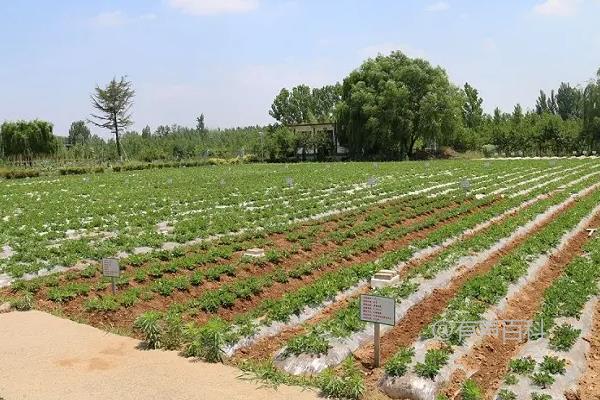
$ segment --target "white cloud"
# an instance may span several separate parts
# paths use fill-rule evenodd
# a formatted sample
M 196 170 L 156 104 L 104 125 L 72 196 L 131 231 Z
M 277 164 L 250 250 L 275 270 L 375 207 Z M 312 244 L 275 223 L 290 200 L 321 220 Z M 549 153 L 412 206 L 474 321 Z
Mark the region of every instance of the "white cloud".
M 368 46 L 360 49 L 358 53 L 361 57 L 366 58 L 375 57 L 380 54 L 383 55 L 389 55 L 393 51 L 401 51 L 410 57 L 426 58 L 426 54 L 424 50 L 416 48 L 399 43 L 388 42 L 384 42 Z
M 535 5 L 533 10 L 536 14 L 554 16 L 570 16 L 575 15 L 578 11 L 579 6 L 582 2 L 582 0 L 546 0 L 543 2 Z
M 92 25 L 98 27 L 115 27 L 137 22 L 140 21 L 148 21 L 153 20 L 157 18 L 155 14 L 144 14 L 137 16 L 128 16 L 120 11 L 116 11 L 108 12 L 101 13 L 93 17 L 91 20 Z
M 188 14 L 195 15 L 211 15 L 229 13 L 239 13 L 251 11 L 255 9 L 259 6 L 259 0 L 168 0 L 169 5 L 174 8 L 178 9 Z
M 428 5 L 425 9 L 426 11 L 431 12 L 440 12 L 448 10 L 450 8 L 450 4 L 445 1 L 439 1 Z

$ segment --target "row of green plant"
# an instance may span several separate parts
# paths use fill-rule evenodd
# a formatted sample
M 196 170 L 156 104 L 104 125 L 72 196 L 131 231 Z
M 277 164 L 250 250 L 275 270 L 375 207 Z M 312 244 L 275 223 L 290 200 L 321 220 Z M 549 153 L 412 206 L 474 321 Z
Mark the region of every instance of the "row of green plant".
M 222 339 L 230 346 L 243 337 L 252 336 L 257 330 L 259 324 L 267 325 L 274 321 L 287 322 L 292 315 L 297 315 L 307 307 L 318 306 L 338 293 L 355 285 L 360 281 L 372 275 L 375 271 L 388 266 L 393 266 L 400 262 L 408 259 L 419 247 L 403 248 L 397 251 L 387 253 L 375 263 L 370 263 L 354 265 L 349 268 L 326 274 L 312 284 L 305 286 L 296 292 L 286 293 L 280 300 L 268 300 L 264 301 L 251 311 L 240 315 L 233 321 L 226 324 L 227 328 L 215 333 L 215 335 L 221 334 Z M 490 214 L 484 214 L 478 218 L 460 219 L 444 227 L 454 226 L 454 229 L 445 228 L 446 236 L 440 236 L 435 239 L 441 243 L 445 240 L 493 216 L 501 213 L 523 202 L 523 197 L 513 199 L 503 199 L 490 207 Z M 424 247 L 431 245 L 431 241 L 427 239 L 422 239 L 420 244 Z M 172 307 L 172 311 L 181 312 L 181 307 Z M 480 211 L 473 215 L 480 215 Z
M 206 312 L 216 312 L 221 308 L 231 307 L 239 300 L 248 299 L 261 293 L 274 283 L 285 283 L 292 279 L 299 279 L 311 275 L 317 271 L 330 267 L 363 253 L 375 250 L 385 242 L 402 236 L 425 227 L 432 226 L 441 221 L 470 211 L 475 206 L 469 203 L 463 206 L 434 215 L 421 222 L 411 225 L 395 227 L 373 238 L 368 237 L 356 239 L 332 252 L 288 270 L 277 268 L 271 272 L 266 271 L 259 277 L 250 276 L 222 286 L 216 289 L 204 291 L 201 296 L 185 304 L 177 303 L 170 306 L 182 311 L 197 308 Z M 222 275 L 236 276 L 238 267 L 236 264 L 220 265 L 186 275 L 164 278 L 165 274 L 174 274 L 183 268 L 195 270 L 200 260 L 206 260 L 206 255 L 199 254 L 191 257 L 182 258 L 173 260 L 166 263 L 154 262 L 145 267 L 135 269 L 132 279 L 139 285 L 144 284 L 148 279 L 155 280 L 150 286 L 150 290 L 164 296 L 170 296 L 175 290 L 186 291 L 192 286 L 198 286 L 204 281 L 218 281 Z M 288 257 L 287 252 L 279 253 L 273 251 L 267 254 L 266 260 L 276 265 L 282 257 Z M 216 256 L 214 250 L 210 255 L 224 259 L 229 258 L 230 254 L 221 248 Z M 119 280 L 127 286 L 129 277 L 125 275 Z M 479 200 L 476 204 L 483 205 L 491 200 Z M 256 263 L 262 262 L 258 260 L 247 260 Z M 242 258 L 241 263 L 247 261 Z M 141 293 L 145 292 L 142 287 Z
M 466 282 L 449 304 L 444 312 L 437 316 L 431 324 L 425 328 L 422 334 L 422 339 L 434 339 L 434 325 L 439 321 L 449 321 L 452 326 L 458 326 L 463 322 L 476 321 L 480 320 L 484 312 L 506 296 L 509 286 L 526 274 L 530 262 L 558 245 L 561 239 L 566 232 L 573 229 L 598 203 L 600 199 L 600 192 L 597 191 L 580 200 L 566 212 L 560 215 L 539 231 L 529 237 L 516 249 L 502 258 L 489 272 L 473 278 Z M 453 329 L 445 338 L 437 338 L 447 345 L 449 351 L 453 351 L 454 346 L 461 346 L 469 335 L 469 332 L 461 332 L 457 329 Z M 433 379 L 437 374 L 437 370 L 434 376 L 427 376 Z M 531 332 L 537 332 L 533 328 Z
M 398 303 L 418 289 L 420 279 L 431 279 L 439 272 L 456 264 L 460 257 L 478 252 L 488 248 L 501 239 L 508 236 L 518 228 L 553 206 L 562 202 L 570 195 L 566 193 L 558 193 L 552 197 L 538 202 L 514 215 L 503 219 L 501 223 L 494 224 L 487 228 L 485 234 L 478 234 L 464 240 L 459 241 L 447 247 L 433 258 L 426 261 L 411 271 L 399 286 L 373 290 L 373 294 L 383 296 L 395 298 Z M 304 353 L 317 355 L 326 353 L 329 348 L 329 338 L 344 338 L 364 329 L 365 325 L 359 318 L 359 303 L 356 299 L 324 321 L 311 327 L 307 334 L 297 336 L 289 340 L 286 345 L 286 351 L 292 354 L 297 355 Z M 480 214 L 467 216 L 465 222 L 470 225 L 488 219 L 486 209 Z M 585 182 L 577 187 L 584 187 L 590 182 Z
M 15 179 L 32 178 L 40 176 L 40 171 L 35 169 L 23 168 L 10 168 L 0 167 L 0 178 L 4 178 L 10 180 Z
M 0 269 L 17 276 L 53 265 L 73 265 L 81 258 L 98 259 L 142 246 L 158 247 L 165 241 L 185 242 L 196 238 L 247 230 L 285 231 L 289 222 L 348 207 L 364 207 L 395 196 L 412 197 L 406 192 L 423 189 L 444 181 L 445 175 L 433 178 L 415 172 L 422 168 L 415 164 L 407 168 L 392 163 L 375 168 L 369 164 L 360 164 L 332 169 L 329 164 L 283 166 L 243 165 L 229 171 L 226 167 L 139 171 L 128 174 L 101 174 L 82 177 L 72 176 L 19 182 L 2 188 L 4 196 L 0 200 L 0 207 L 4 218 L 0 220 L 0 242 L 11 246 L 16 253 L 10 259 L 1 261 Z M 460 167 L 455 178 L 470 177 L 474 171 L 488 171 L 480 165 Z M 163 234 L 156 232 L 155 223 L 169 220 L 175 230 L 171 233 Z M 373 188 L 360 186 L 375 172 L 384 176 Z M 95 241 L 86 233 L 116 232 L 117 236 Z M 83 237 L 76 239 L 65 239 L 65 231 L 85 229 Z M 489 167 L 499 174 L 506 169 Z M 293 180 L 293 185 L 286 184 L 286 176 Z M 506 168 L 513 171 L 524 166 Z M 33 196 L 41 201 L 30 201 Z
M 555 319 L 563 317 L 580 318 L 582 310 L 590 299 L 598 294 L 598 283 L 600 279 L 600 239 L 595 237 L 582 246 L 586 254 L 577 258 L 570 262 L 563 274 L 544 293 L 544 297 L 541 307 L 534 320 L 537 327 L 543 326 L 548 338 L 549 350 L 560 352 L 565 352 L 569 351 L 581 335 L 581 330 L 575 328 L 567 322 L 556 326 Z M 536 361 L 529 356 L 511 360 L 509 367 L 509 371 L 504 378 L 504 386 L 498 393 L 499 399 L 504 400 L 516 399 L 516 395 L 509 387 L 519 382 L 519 376 L 528 377 L 533 384 L 541 388 L 549 387 L 554 381 L 553 375 L 564 372 L 568 367 L 564 360 L 560 360 L 556 357 L 550 357 L 546 356 L 540 366 L 539 371 L 534 372 Z

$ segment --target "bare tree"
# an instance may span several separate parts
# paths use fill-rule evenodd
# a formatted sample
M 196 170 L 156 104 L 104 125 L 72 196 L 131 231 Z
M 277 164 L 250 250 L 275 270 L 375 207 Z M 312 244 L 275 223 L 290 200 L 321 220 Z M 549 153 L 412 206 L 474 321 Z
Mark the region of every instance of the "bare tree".
M 131 82 L 127 81 L 125 76 L 118 81 L 114 77 L 104 89 L 96 86 L 94 94 L 91 95 L 92 105 L 99 113 L 90 116 L 96 120 L 89 120 L 92 124 L 109 130 L 115 134 L 116 144 L 119 158 L 122 162 L 123 158 L 119 131 L 133 124 L 132 123 L 130 110 L 133 103 L 132 100 L 135 94 Z

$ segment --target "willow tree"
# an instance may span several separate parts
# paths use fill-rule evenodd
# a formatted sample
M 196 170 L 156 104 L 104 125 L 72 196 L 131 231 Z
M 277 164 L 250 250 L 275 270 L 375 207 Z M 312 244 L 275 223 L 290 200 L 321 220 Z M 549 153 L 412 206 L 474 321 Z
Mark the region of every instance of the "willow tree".
M 583 93 L 583 134 L 587 142 L 590 149 L 595 149 L 600 139 L 600 68 L 597 72 L 596 80 L 589 83 L 586 87 Z
M 94 120 L 89 120 L 92 124 L 109 130 L 114 133 L 116 142 L 118 156 L 121 162 L 123 158 L 120 139 L 120 132 L 132 124 L 130 109 L 133 103 L 132 100 L 135 94 L 131 82 L 126 80 L 126 77 L 122 77 L 118 82 L 114 77 L 104 89 L 96 85 L 94 93 L 91 97 L 93 107 L 98 110 L 98 114 L 90 114 Z
M 423 144 L 436 143 L 440 144 L 454 136 L 462 126 L 461 107 L 464 101 L 458 88 L 450 83 L 446 73 L 442 68 L 431 66 L 427 61 L 420 59 L 412 59 L 397 50 L 388 56 L 380 55 L 373 59 L 369 59 L 343 80 L 341 102 L 336 106 L 337 119 L 341 144 L 349 148 L 351 155 L 355 158 L 370 158 L 403 159 L 412 155 L 418 140 Z

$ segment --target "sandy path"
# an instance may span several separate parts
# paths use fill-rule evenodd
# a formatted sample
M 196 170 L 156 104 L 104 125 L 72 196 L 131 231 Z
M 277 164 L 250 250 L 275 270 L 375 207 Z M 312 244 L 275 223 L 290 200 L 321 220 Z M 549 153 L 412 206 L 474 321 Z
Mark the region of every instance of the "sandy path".
M 107 333 L 92 327 L 36 311 L 22 313 L 14 312 L 0 315 L 0 398 L 7 400 L 36 399 L 52 400 L 109 399 L 186 399 L 205 400 L 220 399 L 235 400 L 250 399 L 255 400 L 318 399 L 314 392 L 288 387 L 281 387 L 277 390 L 261 388 L 250 382 L 237 379 L 240 374 L 239 370 L 227 366 L 188 361 L 175 352 L 159 351 L 143 351 L 135 348 L 140 341 Z

